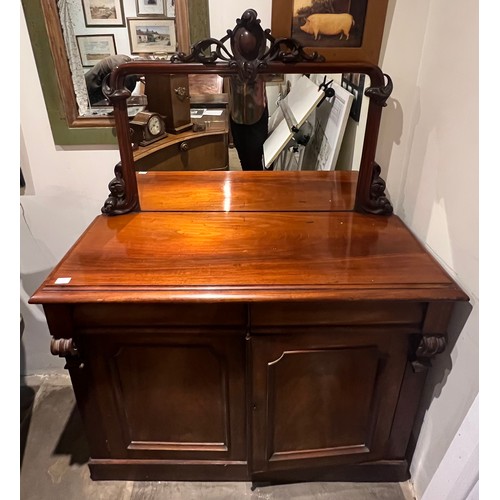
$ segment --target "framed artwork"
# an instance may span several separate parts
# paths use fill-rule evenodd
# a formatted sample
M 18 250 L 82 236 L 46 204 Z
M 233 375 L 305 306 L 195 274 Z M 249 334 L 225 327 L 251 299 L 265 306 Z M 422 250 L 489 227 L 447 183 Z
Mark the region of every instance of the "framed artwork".
M 282 37 L 292 38 L 305 47 L 307 52 L 317 52 L 323 55 L 327 61 L 335 61 L 370 62 L 374 64 L 378 64 L 387 8 L 388 0 L 272 0 L 272 20 L 271 33 L 275 38 Z
M 176 43 L 175 20 L 171 19 L 141 18 L 127 18 L 131 51 L 132 54 L 137 54 L 172 53 L 176 51 Z
M 365 75 L 357 73 L 343 73 L 341 81 L 341 86 L 350 92 L 354 96 L 354 100 L 350 110 L 350 115 L 353 120 L 357 122 L 360 120 L 361 106 L 363 100 L 363 96 L 365 83 Z
M 123 5 L 122 0 L 82 0 L 82 5 L 86 27 L 115 26 L 125 26 L 125 20 L 123 12 Z
M 136 11 L 138 17 L 167 17 L 166 4 L 165 2 L 169 2 L 172 0 L 136 0 Z
M 108 35 L 77 35 L 76 37 L 81 60 L 83 67 L 93 67 L 101 60 L 109 56 L 117 54 L 115 40 L 113 33 Z

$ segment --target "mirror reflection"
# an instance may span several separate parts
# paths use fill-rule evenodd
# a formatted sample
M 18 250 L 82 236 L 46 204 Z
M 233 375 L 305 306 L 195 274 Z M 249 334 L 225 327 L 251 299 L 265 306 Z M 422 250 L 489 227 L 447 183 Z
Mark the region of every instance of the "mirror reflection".
M 188 22 L 185 10 L 188 0 L 58 0 L 57 5 L 71 76 L 76 98 L 78 116 L 82 118 L 108 117 L 112 112 L 112 108 L 99 90 L 109 71 L 118 64 L 133 59 L 166 59 L 179 50 L 185 50 L 189 47 Z M 133 84 L 130 88 L 135 92 L 131 105 L 140 106 L 145 101 L 141 97 L 141 87 L 138 82 L 137 89 Z
M 243 126 L 243 137 L 248 136 L 250 145 L 257 150 L 260 140 L 262 147 L 260 170 L 278 171 L 317 170 L 359 170 L 369 101 L 362 91 L 370 84 L 368 75 L 352 74 L 296 74 L 266 75 L 265 89 L 266 109 L 259 115 L 254 113 L 252 126 L 236 124 L 232 116 L 236 101 L 231 94 L 233 88 L 228 80 L 217 75 L 148 75 L 142 78 L 146 103 L 143 110 L 130 118 L 134 160 L 136 171 L 142 173 L 149 171 L 245 170 L 246 143 L 241 146 L 242 137 L 234 137 Z M 159 118 L 162 124 L 153 131 L 148 127 Z
M 136 171 L 249 170 L 288 171 L 309 170 L 314 171 L 359 170 L 369 100 L 362 93 L 370 84 L 368 76 L 358 74 L 298 75 L 266 75 L 264 83 L 249 92 L 246 84 L 240 85 L 236 78 L 223 78 L 216 75 L 147 75 L 134 75 L 127 77 L 126 86 L 133 93 L 127 102 Z M 111 116 L 113 109 L 103 90 L 112 69 L 121 63 L 134 59 L 169 59 L 174 52 L 186 49 L 186 41 L 179 29 L 175 2 L 171 0 L 152 2 L 145 0 L 59 0 L 58 5 L 80 117 Z M 177 0 L 177 10 L 182 9 L 183 1 Z M 263 159 L 258 166 L 256 158 Z

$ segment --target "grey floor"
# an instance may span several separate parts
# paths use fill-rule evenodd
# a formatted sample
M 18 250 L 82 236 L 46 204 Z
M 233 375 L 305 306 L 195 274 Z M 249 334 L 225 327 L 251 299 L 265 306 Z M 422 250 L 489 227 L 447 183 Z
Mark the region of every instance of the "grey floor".
M 389 500 L 413 500 L 409 483 L 344 483 L 338 482 L 304 483 L 259 487 L 252 491 L 250 482 L 167 482 L 91 481 L 87 465 L 88 451 L 69 379 L 65 374 L 56 376 L 32 377 L 23 380 L 21 384 L 21 473 L 20 500 L 76 500 L 80 499 L 105 500 L 182 500 L 201 499 L 205 500 L 274 499 Z

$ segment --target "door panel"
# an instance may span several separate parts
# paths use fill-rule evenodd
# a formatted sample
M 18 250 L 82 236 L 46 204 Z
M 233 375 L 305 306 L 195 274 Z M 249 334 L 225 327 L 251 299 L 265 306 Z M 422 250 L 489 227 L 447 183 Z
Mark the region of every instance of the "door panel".
M 285 351 L 279 359 L 268 364 L 269 393 L 268 398 L 268 421 L 271 432 L 268 453 L 269 460 L 285 460 L 297 457 L 301 457 L 359 452 L 367 452 L 369 412 L 378 361 L 377 348 L 367 347 L 362 348 L 320 349 L 315 350 Z M 349 384 L 341 383 L 349 379 Z
M 109 429 L 110 435 L 114 435 L 120 449 L 119 455 L 128 458 L 242 460 L 246 459 L 244 339 L 238 335 L 201 336 L 197 335 L 143 335 L 137 332 L 129 337 L 112 335 L 100 340 L 103 356 L 95 357 L 91 368 L 95 377 L 108 379 L 108 383 L 101 385 L 101 400 L 106 402 L 107 412 L 114 415 L 111 421 L 118 422 L 118 429 Z M 93 336 L 86 340 L 91 344 L 96 340 Z
M 280 470 L 297 467 L 322 466 L 371 460 L 382 456 L 390 430 L 406 359 L 406 337 L 396 335 L 358 335 L 317 333 L 312 335 L 266 336 L 252 338 L 253 394 L 253 472 Z

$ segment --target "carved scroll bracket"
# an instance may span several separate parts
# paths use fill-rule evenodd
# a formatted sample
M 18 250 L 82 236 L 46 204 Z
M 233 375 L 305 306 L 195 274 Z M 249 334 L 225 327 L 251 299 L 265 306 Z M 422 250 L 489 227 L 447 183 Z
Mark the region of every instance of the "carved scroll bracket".
M 384 179 L 380 176 L 381 172 L 381 167 L 375 162 L 372 163 L 372 179 L 370 187 L 369 199 L 365 210 L 366 212 L 378 215 L 389 215 L 393 213 L 393 208 L 385 193 L 386 185 Z
M 123 178 L 121 161 L 114 168 L 115 177 L 108 185 L 110 192 L 110 194 L 106 200 L 103 207 L 101 208 L 101 212 L 106 215 L 117 215 L 129 212 L 135 210 L 136 206 L 126 207 L 126 189 L 125 182 Z
M 420 340 L 415 352 L 415 359 L 412 361 L 412 365 L 415 372 L 421 372 L 426 370 L 431 367 L 431 360 L 437 355 L 441 353 L 445 350 L 447 343 L 446 335 L 423 335 Z

